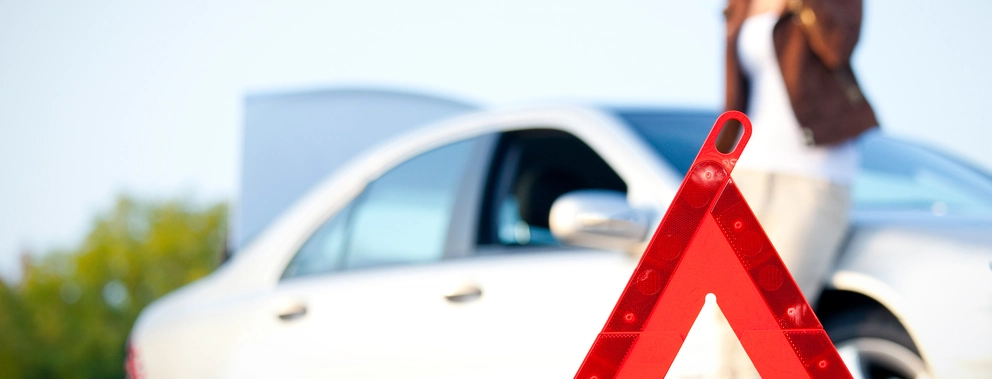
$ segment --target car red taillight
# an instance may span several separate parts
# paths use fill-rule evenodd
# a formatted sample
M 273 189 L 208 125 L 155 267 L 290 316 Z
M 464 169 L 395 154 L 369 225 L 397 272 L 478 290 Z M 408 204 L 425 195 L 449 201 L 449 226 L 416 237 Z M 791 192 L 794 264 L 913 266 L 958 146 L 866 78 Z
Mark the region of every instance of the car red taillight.
M 143 369 L 138 352 L 129 339 L 126 349 L 126 356 L 124 366 L 126 373 L 126 378 L 131 379 L 144 379 Z

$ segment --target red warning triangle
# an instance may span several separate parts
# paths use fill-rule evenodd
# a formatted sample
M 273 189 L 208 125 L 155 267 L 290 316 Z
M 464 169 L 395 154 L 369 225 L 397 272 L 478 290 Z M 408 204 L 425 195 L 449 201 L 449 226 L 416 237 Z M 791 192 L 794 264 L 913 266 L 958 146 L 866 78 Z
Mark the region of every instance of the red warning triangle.
M 706 294 L 714 293 L 720 308 L 762 378 L 852 378 L 818 320 L 733 181 L 729 176 L 751 133 L 751 123 L 742 112 L 729 111 L 719 117 L 646 250 L 606 324 L 594 343 L 576 375 L 576 379 L 662 378 L 668 371 L 694 321 L 702 308 Z M 716 138 L 725 123 L 733 119 L 740 121 L 745 130 L 734 152 L 721 154 L 715 147 Z

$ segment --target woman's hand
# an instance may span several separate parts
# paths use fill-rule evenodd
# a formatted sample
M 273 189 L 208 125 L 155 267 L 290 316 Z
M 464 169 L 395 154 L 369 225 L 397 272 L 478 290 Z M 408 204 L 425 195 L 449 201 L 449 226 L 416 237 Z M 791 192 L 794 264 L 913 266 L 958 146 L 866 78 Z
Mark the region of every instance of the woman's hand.
M 811 49 L 823 62 L 827 67 L 834 69 L 849 64 L 851 56 L 859 38 L 862 16 L 862 0 L 789 0 L 789 11 L 795 14 L 794 20 L 803 27 Z

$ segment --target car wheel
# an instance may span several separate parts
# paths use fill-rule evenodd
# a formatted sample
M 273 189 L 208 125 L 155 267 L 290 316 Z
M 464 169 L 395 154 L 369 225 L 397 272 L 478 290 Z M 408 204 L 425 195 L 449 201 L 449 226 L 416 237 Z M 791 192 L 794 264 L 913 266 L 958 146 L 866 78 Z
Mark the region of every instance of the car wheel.
M 917 379 L 930 378 L 927 368 L 909 334 L 893 315 L 884 309 L 857 309 L 847 311 L 825 320 L 823 326 L 833 341 L 842 359 L 848 367 L 854 379 Z

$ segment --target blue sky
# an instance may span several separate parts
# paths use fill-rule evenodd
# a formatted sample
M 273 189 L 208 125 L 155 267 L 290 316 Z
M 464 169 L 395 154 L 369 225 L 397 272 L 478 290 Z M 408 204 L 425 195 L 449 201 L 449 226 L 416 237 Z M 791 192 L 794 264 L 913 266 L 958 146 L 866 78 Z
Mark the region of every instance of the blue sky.
M 0 220 L 0 275 L 16 277 L 18 252 L 26 248 L 37 252 L 78 243 L 95 213 L 110 206 L 116 194 L 124 192 L 147 197 L 186 197 L 201 201 L 236 200 L 243 98 L 246 93 L 314 88 L 337 85 L 369 85 L 418 89 L 461 97 L 487 106 L 565 99 L 718 107 L 722 98 L 722 1 L 627 0 L 591 1 L 506 0 L 497 2 L 471 2 L 448 0 L 289 1 L 272 2 L 250 1 L 189 1 L 136 3 L 123 1 L 67 2 L 0 2 Z M 862 42 L 855 56 L 855 69 L 887 132 L 928 143 L 992 169 L 992 157 L 985 153 L 992 134 L 981 111 L 992 102 L 992 29 L 985 20 L 992 11 L 992 2 L 976 0 L 867 1 Z

